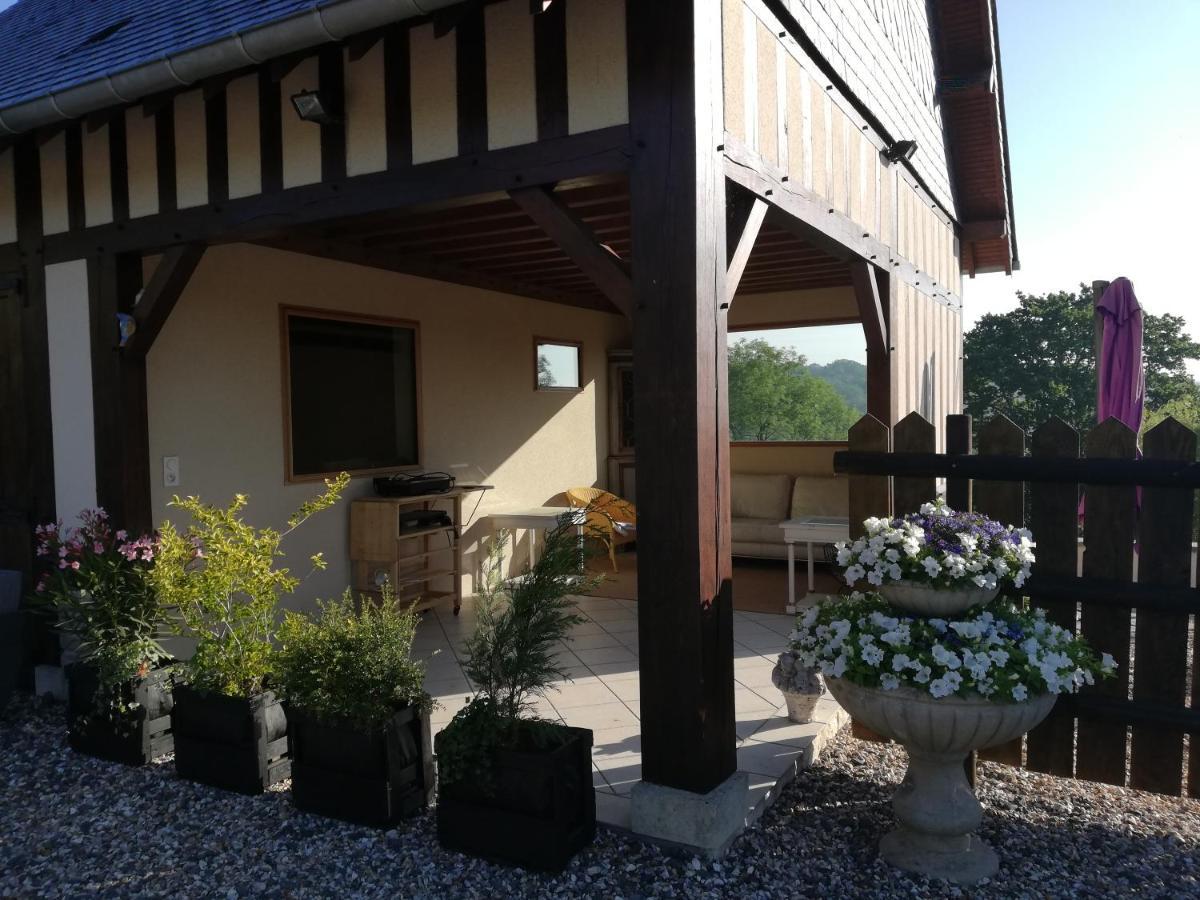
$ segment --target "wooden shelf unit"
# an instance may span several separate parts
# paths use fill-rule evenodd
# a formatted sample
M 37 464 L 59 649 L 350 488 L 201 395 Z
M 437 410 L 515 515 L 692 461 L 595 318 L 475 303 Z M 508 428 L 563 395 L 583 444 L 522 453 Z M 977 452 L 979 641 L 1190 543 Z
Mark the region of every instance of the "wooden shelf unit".
M 427 609 L 447 597 L 453 597 L 456 615 L 462 604 L 462 500 L 465 495 L 489 489 L 488 485 L 467 485 L 443 493 L 398 497 L 371 496 L 352 501 L 350 505 L 350 555 L 355 590 L 364 593 L 380 593 L 384 579 L 390 583 L 398 599 L 412 602 L 418 612 Z M 406 532 L 398 530 L 401 511 L 443 509 L 449 516 L 452 524 Z M 433 583 L 447 580 L 452 583 L 450 590 L 433 588 Z

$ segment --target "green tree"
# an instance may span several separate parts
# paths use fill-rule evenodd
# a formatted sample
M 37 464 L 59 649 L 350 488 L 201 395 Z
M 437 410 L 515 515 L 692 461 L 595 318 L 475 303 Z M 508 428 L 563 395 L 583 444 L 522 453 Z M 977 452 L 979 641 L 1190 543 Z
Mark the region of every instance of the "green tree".
M 1054 414 L 1084 433 L 1095 424 L 1096 363 L 1093 345 L 1093 298 L 1091 290 L 1082 284 L 1078 292 L 1055 292 L 1040 296 L 1018 293 L 1018 307 L 1009 313 L 984 315 L 964 339 L 966 409 L 979 421 L 1001 412 L 1026 428 L 1033 428 Z M 1159 316 L 1143 313 L 1147 411 L 1158 410 L 1196 396 L 1196 384 L 1185 368 L 1188 360 L 1200 359 L 1200 345 L 1188 337 L 1182 317 L 1167 314 Z
M 819 440 L 842 439 L 860 415 L 827 383 L 807 371 L 805 358 L 792 350 L 773 346 L 763 340 L 746 340 L 731 344 L 728 355 L 730 431 L 733 440 L 769 441 L 774 440 Z

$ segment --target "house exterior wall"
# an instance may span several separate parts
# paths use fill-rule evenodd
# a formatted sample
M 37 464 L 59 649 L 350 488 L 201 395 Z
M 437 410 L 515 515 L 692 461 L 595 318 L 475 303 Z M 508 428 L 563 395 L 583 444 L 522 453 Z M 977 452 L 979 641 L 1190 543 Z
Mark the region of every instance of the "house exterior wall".
M 248 519 L 259 526 L 278 525 L 320 486 L 310 483 L 285 485 L 280 305 L 304 306 L 416 320 L 420 326 L 422 463 L 426 470 L 451 472 L 462 482 L 494 484 L 475 509 L 476 494 L 465 499 L 464 514 L 473 515 L 465 537 L 464 592 L 474 591 L 479 541 L 489 533 L 483 518 L 491 509 L 553 504 L 567 487 L 602 484 L 608 447 L 607 349 L 628 342 L 627 324 L 619 317 L 242 244 L 210 248 L 147 358 L 148 399 L 153 506 L 156 522 L 174 517 L 167 504 L 172 493 L 195 494 L 212 503 L 226 503 L 237 491 L 249 495 Z M 290 604 L 299 608 L 341 592 L 352 579 L 348 559 L 348 502 L 316 516 L 287 541 L 288 558 L 295 573 L 307 572 L 306 557 L 322 550 L 330 567 L 307 578 Z M 584 341 L 584 389 L 579 393 L 533 391 L 533 335 Z M 180 456 L 181 486 L 175 490 L 162 487 L 163 456 Z M 370 477 L 354 478 L 346 498 L 371 493 Z M 527 552 L 523 537 L 517 560 Z

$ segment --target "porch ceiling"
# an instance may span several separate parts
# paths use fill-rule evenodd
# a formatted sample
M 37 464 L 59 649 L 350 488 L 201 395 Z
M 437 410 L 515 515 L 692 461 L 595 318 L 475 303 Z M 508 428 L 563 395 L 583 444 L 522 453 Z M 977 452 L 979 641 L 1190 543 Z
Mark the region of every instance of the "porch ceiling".
M 290 229 L 259 244 L 440 280 L 606 311 L 616 310 L 588 275 L 507 195 L 486 195 L 450 206 L 410 208 Z M 739 286 L 739 295 L 851 285 L 848 265 L 768 220 L 762 228 Z M 591 232 L 595 240 L 627 265 L 633 263 L 628 182 L 623 179 L 577 180 L 560 184 L 554 193 Z

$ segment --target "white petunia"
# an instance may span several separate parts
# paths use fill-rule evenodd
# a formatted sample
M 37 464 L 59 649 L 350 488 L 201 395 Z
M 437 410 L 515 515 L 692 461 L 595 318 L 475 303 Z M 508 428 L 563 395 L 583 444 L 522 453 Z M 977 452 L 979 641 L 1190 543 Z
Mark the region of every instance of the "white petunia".
M 884 658 L 884 651 L 877 645 L 872 644 L 863 648 L 861 652 L 861 656 L 864 662 L 874 667 L 879 665 Z
M 927 557 L 922 560 L 922 564 L 928 576 L 932 578 L 936 578 L 943 568 L 938 561 L 932 557 Z
M 897 654 L 893 656 L 892 663 L 893 670 L 898 673 L 909 667 L 912 661 L 906 654 Z
M 865 577 L 866 571 L 863 566 L 856 564 L 847 568 L 845 572 L 845 580 L 848 586 L 852 586 Z
M 1117 667 L 1117 663 L 1114 657 L 1109 652 L 1103 652 L 1101 660 L 1101 668 L 1106 673 L 1113 672 Z
M 888 673 L 884 673 L 880 679 L 880 685 L 883 690 L 896 690 L 900 685 L 899 678 L 895 675 Z
M 1022 702 L 1026 700 L 1028 696 L 1028 688 L 1023 684 L 1019 683 L 1012 688 L 1012 696 L 1015 701 Z

